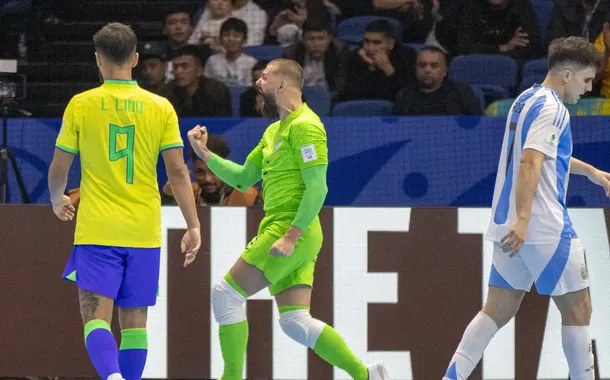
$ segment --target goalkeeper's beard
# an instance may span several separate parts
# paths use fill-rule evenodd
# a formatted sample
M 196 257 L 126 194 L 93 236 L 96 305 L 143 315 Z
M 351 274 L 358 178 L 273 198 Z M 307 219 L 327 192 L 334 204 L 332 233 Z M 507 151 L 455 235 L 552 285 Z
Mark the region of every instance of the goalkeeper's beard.
M 272 120 L 278 117 L 279 113 L 277 104 L 272 94 L 263 94 L 263 102 L 262 115 L 268 119 Z

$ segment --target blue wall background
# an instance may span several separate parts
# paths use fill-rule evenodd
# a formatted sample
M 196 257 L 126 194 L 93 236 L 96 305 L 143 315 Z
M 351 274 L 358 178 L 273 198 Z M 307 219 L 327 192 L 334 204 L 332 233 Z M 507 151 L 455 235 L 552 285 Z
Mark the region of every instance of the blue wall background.
M 496 170 L 505 122 L 504 118 L 476 117 L 433 117 L 341 118 L 323 118 L 327 130 L 330 162 L 328 177 L 329 193 L 325 204 L 332 206 L 488 206 L 491 202 Z M 15 154 L 23 175 L 32 203 L 49 203 L 46 178 L 47 169 L 52 157 L 55 140 L 61 124 L 60 119 L 15 119 L 8 122 L 8 144 Z M 196 124 L 206 125 L 211 133 L 224 135 L 232 150 L 230 159 L 241 163 L 258 141 L 269 122 L 263 119 L 181 119 L 181 129 L 186 144 L 186 132 Z M 610 172 L 610 117 L 573 117 L 572 125 L 575 144 L 574 156 Z M 572 176 L 567 205 L 583 207 L 610 207 L 610 202 L 604 195 L 602 189 L 590 183 L 583 177 Z M 12 203 L 19 203 L 20 199 L 13 171 L 9 168 L 9 198 Z M 77 158 L 70 175 L 68 188 L 79 187 L 80 166 Z M 166 178 L 161 159 L 159 165 L 159 184 L 165 183 Z M 185 158 L 190 162 L 190 155 L 185 150 Z

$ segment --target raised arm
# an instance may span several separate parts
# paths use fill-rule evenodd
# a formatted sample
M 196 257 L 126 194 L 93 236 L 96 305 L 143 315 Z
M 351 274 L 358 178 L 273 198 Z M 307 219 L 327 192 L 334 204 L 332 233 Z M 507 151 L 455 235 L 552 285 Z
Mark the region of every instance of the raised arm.
M 260 142 L 255 149 L 251 152 L 243 165 L 240 165 L 229 160 L 221 158 L 210 151 L 207 147 L 207 129 L 198 125 L 188 132 L 188 137 L 195 153 L 207 164 L 211 171 L 227 184 L 241 191 L 245 191 L 259 181 L 262 177 L 262 145 Z

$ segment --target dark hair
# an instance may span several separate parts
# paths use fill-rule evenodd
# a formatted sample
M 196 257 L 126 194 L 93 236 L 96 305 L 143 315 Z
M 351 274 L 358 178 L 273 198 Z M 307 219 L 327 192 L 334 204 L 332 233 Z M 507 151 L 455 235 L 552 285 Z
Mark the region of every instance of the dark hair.
M 166 24 L 169 17 L 171 15 L 179 13 L 184 13 L 188 15 L 190 24 L 192 25 L 193 21 L 193 19 L 189 9 L 179 6 L 171 6 L 173 7 L 166 8 L 166 10 L 164 20 L 164 25 Z
M 321 32 L 325 31 L 331 34 L 331 28 L 330 24 L 323 19 L 308 18 L 305 22 L 302 28 L 303 33 L 310 32 Z
M 222 158 L 227 158 L 231 151 L 229 146 L 224 138 L 218 135 L 213 134 L 209 134 L 208 139 L 207 146 L 210 151 L 215 154 Z M 202 159 L 194 153 L 195 152 L 191 149 L 192 158 L 193 162 L 197 161 Z
M 198 62 L 201 66 L 205 66 L 206 59 L 204 58 L 202 50 L 198 46 L 194 45 L 184 45 L 175 50 L 171 54 L 171 59 L 174 59 L 178 57 L 185 56 L 191 56 L 195 57 Z
M 125 64 L 136 51 L 137 43 L 137 38 L 131 27 L 120 23 L 109 23 L 104 26 L 94 35 L 93 39 L 95 50 L 103 55 L 105 59 L 115 64 L 120 65 Z
M 384 19 L 380 19 L 373 21 L 368 24 L 365 29 L 365 33 L 367 32 L 378 33 L 382 33 L 391 38 L 395 39 L 396 32 L 392 24 L 388 20 Z
M 221 26 L 220 31 L 220 35 L 233 31 L 243 34 L 245 40 L 248 36 L 248 29 L 247 25 L 243 20 L 233 17 L 231 17 L 224 21 Z
M 603 54 L 595 46 L 586 39 L 574 36 L 565 38 L 559 38 L 552 41 L 548 50 L 548 65 L 550 70 L 557 66 L 568 64 L 576 65 L 580 69 L 584 69 L 590 67 L 595 67 L 598 72 L 603 66 Z
M 268 64 L 270 62 L 267 60 L 260 60 L 256 62 L 252 68 L 252 71 L 261 70 L 261 69 L 264 70 Z

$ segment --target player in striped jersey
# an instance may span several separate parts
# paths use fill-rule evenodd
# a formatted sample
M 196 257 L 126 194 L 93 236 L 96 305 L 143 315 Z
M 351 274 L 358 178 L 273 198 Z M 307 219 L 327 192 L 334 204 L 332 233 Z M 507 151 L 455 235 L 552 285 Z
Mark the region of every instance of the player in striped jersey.
M 516 99 L 508 115 L 494 192 L 492 214 L 486 238 L 494 242 L 494 254 L 489 283 L 488 295 L 485 305 L 468 326 L 445 374 L 444 380 L 464 380 L 469 376 L 481 359 L 486 347 L 498 330 L 515 316 L 525 294 L 535 281 L 538 293 L 552 297 L 562 316 L 562 341 L 572 380 L 592 380 L 594 376 L 589 327 L 591 309 L 588 288 L 589 284 L 583 248 L 570 220 L 566 207 L 569 174 L 583 175 L 603 188 L 610 198 L 610 175 L 572 157 L 572 137 L 569 112 L 562 102 L 573 104 L 587 91 L 591 91 L 593 79 L 602 66 L 603 58 L 593 45 L 583 38 L 571 37 L 553 41 L 548 53 L 549 71 L 544 82 L 525 91 Z

